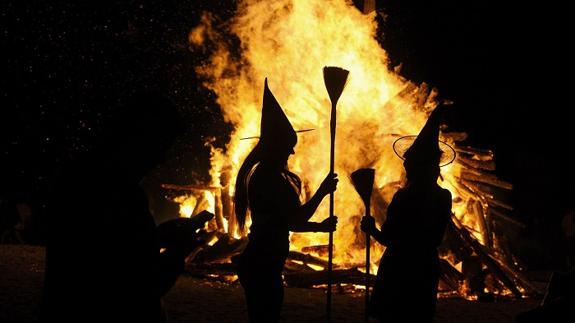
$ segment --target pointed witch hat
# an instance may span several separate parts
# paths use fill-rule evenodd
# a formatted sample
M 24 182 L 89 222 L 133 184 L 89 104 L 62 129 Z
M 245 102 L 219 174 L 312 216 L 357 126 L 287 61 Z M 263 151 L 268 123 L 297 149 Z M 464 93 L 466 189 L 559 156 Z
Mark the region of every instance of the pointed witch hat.
M 294 130 L 283 110 L 271 91 L 268 86 L 267 78 L 265 78 L 263 99 L 262 108 L 262 113 L 260 129 L 260 136 L 254 136 L 242 138 L 240 140 L 259 138 L 260 142 L 263 147 L 280 146 L 285 147 L 293 147 L 297 142 L 297 133 L 310 131 L 315 129 Z
M 447 143 L 439 140 L 439 128 L 441 119 L 441 115 L 444 109 L 442 104 L 432 112 L 423 128 L 417 136 L 413 135 L 404 136 L 397 139 L 393 144 L 393 148 L 398 157 L 404 160 L 409 160 L 421 165 L 434 165 L 445 166 L 451 163 L 455 160 L 456 154 L 455 150 Z

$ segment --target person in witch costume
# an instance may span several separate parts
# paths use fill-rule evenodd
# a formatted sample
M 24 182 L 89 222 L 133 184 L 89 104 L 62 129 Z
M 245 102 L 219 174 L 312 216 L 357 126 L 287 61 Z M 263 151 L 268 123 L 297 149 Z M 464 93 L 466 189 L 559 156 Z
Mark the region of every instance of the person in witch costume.
M 245 229 L 247 209 L 249 209 L 252 222 L 248 238 L 249 242 L 239 258 L 238 269 L 239 280 L 244 290 L 250 322 L 275 322 L 279 320 L 283 299 L 282 271 L 289 251 L 289 232 L 331 232 L 336 230 L 337 217 L 330 218 L 318 223 L 309 221 L 324 197 L 337 189 L 337 174 L 328 175 L 310 200 L 303 205 L 299 199 L 301 184 L 301 179 L 287 168 L 287 162 L 290 155 L 294 154 L 294 148 L 297 142 L 297 135 L 282 109 L 270 90 L 265 79 L 260 135 L 258 143 L 248 155 L 241 166 L 236 180 L 235 213 L 240 229 Z
M 455 151 L 446 144 L 438 140 L 441 115 L 445 107 L 441 104 L 432 113 L 418 136 L 406 136 L 399 139 L 394 143 L 394 152 L 404 160 L 403 164 L 406 172 L 406 185 L 396 192 L 387 210 L 387 217 L 380 230 L 376 229 L 374 217 L 364 217 L 361 222 L 361 229 L 387 247 L 381 259 L 372 296 L 370 300 L 369 315 L 385 322 L 432 322 L 435 311 L 440 268 L 437 248 L 441 242 L 451 214 L 451 195 L 449 191 L 440 187 L 437 182 L 440 172 L 440 167 L 451 163 L 455 157 Z M 406 151 L 402 147 L 409 147 Z

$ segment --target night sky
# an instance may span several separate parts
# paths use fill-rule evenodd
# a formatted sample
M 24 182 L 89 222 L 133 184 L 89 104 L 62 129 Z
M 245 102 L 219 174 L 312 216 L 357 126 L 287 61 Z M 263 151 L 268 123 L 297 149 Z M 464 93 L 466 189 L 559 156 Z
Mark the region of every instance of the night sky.
M 187 42 L 187 33 L 198 24 L 202 11 L 210 11 L 223 23 L 234 14 L 235 1 L 183 0 L 102 2 L 95 1 L 78 4 L 68 1 L 7 1 L 0 3 L 0 33 L 2 47 L 1 124 L 0 151 L 1 155 L 0 194 L 5 198 L 39 201 L 65 159 L 79 152 L 89 150 L 102 125 L 127 94 L 143 88 L 154 89 L 166 95 L 177 105 L 189 127 L 185 135 L 176 142 L 167 163 L 158 168 L 151 177 L 154 181 L 183 184 L 207 180 L 208 150 L 203 144 L 206 138 L 217 136 L 216 145 L 222 147 L 225 143 L 231 127 L 222 120 L 212 92 L 202 88 L 193 68 L 208 57 L 209 51 L 190 51 Z M 538 232 L 552 236 L 560 219 L 560 207 L 573 202 L 573 159 L 570 154 L 573 123 L 567 115 L 572 107 L 570 52 L 566 50 L 568 29 L 565 9 L 523 2 L 501 4 L 496 1 L 425 1 L 392 0 L 378 2 L 378 11 L 386 13 L 386 19 L 379 15 L 381 33 L 379 39 L 389 54 L 393 64 L 403 63 L 402 74 L 410 80 L 428 83 L 439 88 L 443 95 L 454 100 L 458 107 L 447 117 L 451 129 L 469 132 L 468 144 L 475 147 L 493 149 L 496 155 L 497 176 L 515 184 L 513 196 L 517 218 L 528 225 L 526 236 Z

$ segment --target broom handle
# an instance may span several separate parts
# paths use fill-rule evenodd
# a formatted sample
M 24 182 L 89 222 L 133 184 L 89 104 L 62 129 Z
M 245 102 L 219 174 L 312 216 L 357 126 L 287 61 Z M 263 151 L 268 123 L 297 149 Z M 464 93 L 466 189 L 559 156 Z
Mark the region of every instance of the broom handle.
M 369 320 L 368 307 L 369 309 L 369 293 L 370 271 L 370 236 L 368 232 L 366 232 L 366 262 L 365 291 L 365 322 L 367 323 Z M 366 216 L 370 216 L 370 205 L 369 201 L 365 204 L 365 208 Z
M 332 275 L 333 253 L 333 232 L 329 231 L 328 257 L 327 280 L 327 292 L 326 315 L 327 322 L 330 322 L 331 316 L 332 284 Z M 337 102 L 332 102 L 330 125 L 331 144 L 330 149 L 330 174 L 334 174 L 335 148 L 336 119 L 336 108 Z M 334 215 L 334 192 L 330 193 L 329 217 L 332 218 Z

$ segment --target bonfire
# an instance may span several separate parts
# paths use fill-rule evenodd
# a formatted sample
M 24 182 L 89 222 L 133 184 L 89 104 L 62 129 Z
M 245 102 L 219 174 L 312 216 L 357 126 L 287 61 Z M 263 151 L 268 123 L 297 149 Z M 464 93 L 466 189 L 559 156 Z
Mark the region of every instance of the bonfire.
M 210 58 L 195 68 L 204 86 L 215 93 L 224 119 L 234 127 L 225 148 L 211 147 L 211 182 L 201 185 L 179 186 L 167 184 L 163 187 L 179 192 L 182 216 L 194 216 L 206 208 L 217 216 L 208 224 L 213 236 L 209 244 L 189 258 L 192 267 L 210 277 L 217 276 L 233 281 L 233 256 L 240 253 L 247 233 L 239 232 L 233 214 L 234 177 L 244 159 L 257 140 L 241 140 L 259 132 L 262 87 L 264 78 L 268 78 L 270 87 L 296 129 L 316 129 L 298 136 L 297 154 L 290 159 L 289 168 L 305 178 L 302 200 L 307 200 L 330 168 L 330 100 L 325 89 L 322 72 L 323 66 L 340 66 L 350 71 L 345 91 L 338 102 L 335 171 L 341 178 L 335 197 L 335 212 L 340 220 L 334 236 L 334 282 L 340 286 L 356 286 L 364 283 L 366 241 L 359 227 L 359 220 L 364 213 L 363 204 L 349 179 L 350 173 L 359 168 L 376 169 L 370 211 L 380 224 L 385 220 L 386 210 L 394 193 L 405 182 L 402 161 L 394 153 L 392 146 L 396 139 L 405 135 L 417 134 L 436 105 L 441 91 L 424 83 L 416 84 L 400 76 L 398 68 L 389 65 L 388 56 L 376 39 L 377 23 L 375 10 L 361 11 L 344 0 L 281 0 L 265 1 L 239 0 L 234 18 L 225 22 L 206 12 L 199 24 L 191 29 L 189 41 L 191 51 L 210 51 Z M 452 220 L 441 249 L 442 291 L 473 299 L 486 295 L 524 297 L 538 292 L 521 275 L 521 266 L 497 228 L 506 225 L 522 225 L 509 215 L 513 208 L 503 199 L 513 186 L 492 174 L 495 169 L 492 151 L 465 146 L 466 134 L 444 128 L 440 138 L 457 151 L 457 160 L 442 169 L 440 185 L 451 191 L 453 198 Z M 285 282 L 292 286 L 322 287 L 326 282 L 328 234 L 294 233 L 290 238 L 292 250 L 286 266 Z M 312 221 L 325 218 L 329 212 L 329 204 L 324 201 Z M 381 255 L 383 247 L 372 241 L 372 254 Z M 377 261 L 372 261 L 370 273 L 377 272 Z M 197 264 L 217 264 L 203 268 Z M 465 109 L 454 102 L 457 109 Z

